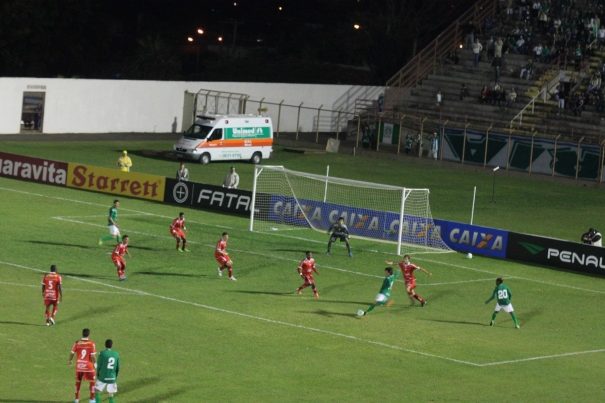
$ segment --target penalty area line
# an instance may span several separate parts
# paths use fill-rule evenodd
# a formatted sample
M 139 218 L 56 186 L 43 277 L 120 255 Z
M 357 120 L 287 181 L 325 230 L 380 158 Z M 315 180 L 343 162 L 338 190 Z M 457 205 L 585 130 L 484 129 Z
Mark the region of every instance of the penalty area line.
M 114 291 L 96 290 L 76 288 L 62 287 L 62 291 L 77 292 L 96 293 L 109 294 L 132 295 L 137 296 L 141 296 L 138 294 L 134 294 L 131 292 Z M 26 284 L 0 281 L 0 285 L 6 285 L 19 287 L 36 288 L 40 289 L 41 285 Z
M 109 284 L 99 281 L 81 278 L 73 276 L 65 276 L 73 279 L 96 284 L 119 290 L 126 291 L 136 294 L 151 297 L 162 300 L 196 307 L 211 311 L 230 315 L 280 326 L 303 330 L 309 332 L 317 333 L 345 339 L 357 342 L 381 347 L 403 352 L 442 360 L 479 368 L 479 364 L 472 362 L 406 348 L 374 340 L 361 338 L 356 336 L 324 329 L 306 326 L 299 324 L 264 317 L 245 313 L 209 305 L 148 292 Z M 21 269 L 37 272 L 46 272 L 43 270 L 10 262 L 0 261 L 0 264 L 11 267 Z
M 533 361 L 556 358 L 569 357 L 588 354 L 601 353 L 605 352 L 605 349 L 596 349 L 594 350 L 590 350 L 564 353 L 548 355 L 540 356 L 518 359 L 493 362 L 488 363 L 478 364 L 479 367 L 484 367 L 519 363 Z

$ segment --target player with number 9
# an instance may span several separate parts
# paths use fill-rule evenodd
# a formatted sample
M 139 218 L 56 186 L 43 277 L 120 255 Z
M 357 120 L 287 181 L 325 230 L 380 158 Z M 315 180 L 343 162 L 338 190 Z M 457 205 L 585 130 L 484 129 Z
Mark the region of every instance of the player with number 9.
M 96 347 L 95 342 L 89 339 L 90 331 L 88 328 L 82 329 L 82 338 L 78 340 L 73 344 L 69 358 L 68 365 L 72 363 L 74 356 L 76 357 L 76 371 L 75 394 L 75 398 L 74 403 L 79 403 L 80 388 L 82 381 L 89 381 L 90 403 L 95 403 L 95 369 L 94 365 L 96 361 Z

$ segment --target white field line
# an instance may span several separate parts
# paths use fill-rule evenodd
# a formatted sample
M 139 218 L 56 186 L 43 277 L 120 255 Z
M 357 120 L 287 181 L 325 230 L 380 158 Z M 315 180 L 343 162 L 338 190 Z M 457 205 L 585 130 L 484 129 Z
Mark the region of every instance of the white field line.
M 605 290 L 598 290 L 590 289 L 552 282 L 540 280 L 517 276 L 505 276 L 508 278 L 512 278 L 535 283 L 557 287 L 564 288 L 599 294 L 605 294 Z M 434 260 L 428 259 L 422 259 L 431 263 L 435 263 L 460 269 L 473 271 L 483 273 L 497 275 L 487 270 L 478 269 L 460 265 L 442 262 Z
M 65 197 L 52 196 L 31 192 L 18 190 L 12 188 L 8 188 L 0 186 L 0 190 L 9 191 L 11 192 L 51 199 L 87 205 L 104 207 L 108 209 L 109 205 L 93 202 L 84 201 L 75 199 L 63 198 Z M 163 218 L 172 219 L 176 216 L 168 216 L 137 210 L 120 207 L 120 211 L 129 211 L 141 214 L 142 215 L 153 216 Z M 231 229 L 233 228 L 227 226 L 210 224 L 198 222 L 188 220 L 189 222 L 197 224 L 202 225 L 219 228 Z M 106 217 L 108 215 L 103 215 Z M 174 207 L 177 209 L 177 206 Z
M 229 248 L 233 251 L 273 259 L 286 261 L 295 263 L 299 263 L 300 260 L 288 258 L 282 256 L 251 251 L 248 250 Z M 317 265 L 318 268 L 338 271 L 349 274 L 367 277 L 383 279 L 383 276 L 376 275 L 325 265 Z M 470 282 L 483 281 L 494 281 L 493 276 L 488 279 L 480 279 L 461 281 L 434 283 L 423 283 L 422 286 L 436 286 L 454 284 L 462 284 Z M 98 224 L 72 219 L 65 216 L 57 216 L 52 218 L 57 220 L 79 224 L 105 228 L 105 225 Z M 164 235 L 160 235 L 134 230 L 124 230 L 124 233 L 133 234 L 137 234 L 149 237 L 164 239 L 172 239 L 172 237 Z M 215 245 L 206 244 L 188 239 L 188 244 L 198 244 L 204 247 L 214 249 Z M 403 280 L 397 280 L 398 282 L 403 283 Z
M 99 290 L 74 288 L 62 286 L 62 290 L 71 292 L 73 291 L 77 292 L 94 293 L 113 294 L 130 295 L 138 295 L 131 292 L 111 291 Z M 0 281 L 0 285 L 8 285 L 17 287 L 21 287 L 36 288 L 41 289 L 41 285 L 26 284 L 9 282 Z
M 141 290 L 134 289 L 108 284 L 101 281 L 81 278 L 69 275 L 68 277 L 72 279 L 91 283 L 137 294 L 155 298 L 162 300 L 188 305 L 216 312 L 233 315 L 244 318 L 263 322 L 307 331 L 347 339 L 352 341 L 364 343 L 399 351 L 443 360 L 471 366 L 478 367 L 479 365 L 472 362 L 410 349 L 373 340 L 365 339 L 355 336 L 329 330 L 311 327 L 279 320 L 276 320 L 254 315 L 213 306 L 151 293 Z M 0 265 L 42 273 L 46 271 L 34 268 L 10 262 L 0 261 Z
M 75 203 L 97 206 L 108 207 L 104 204 L 83 201 L 79 200 L 47 195 L 24 191 L 0 186 L 0 190 L 3 190 L 12 192 L 51 199 L 60 200 Z M 566 284 L 562 284 L 533 279 L 523 277 L 513 276 L 517 279 L 556 287 L 565 288 L 600 294 L 605 294 L 605 291 L 572 286 Z M 433 263 L 465 270 L 483 273 L 495 276 L 499 274 L 489 271 L 435 260 L 422 258 L 422 260 Z M 129 211 L 162 218 L 173 218 L 171 217 L 132 209 L 120 208 L 124 211 Z M 321 266 L 345 272 L 358 274 L 364 276 L 378 278 L 382 278 L 381 276 L 366 274 L 328 266 Z M 277 259 L 282 258 L 278 256 L 271 256 Z M 214 248 L 214 245 L 204 245 L 210 247 Z M 281 259 L 284 260 L 295 261 L 292 259 Z M 252 255 L 257 253 L 250 252 Z M 201 223 L 201 225 L 211 225 L 205 224 Z M 220 227 L 225 228 L 229 229 L 229 227 Z M 89 223 L 84 224 L 93 225 Z M 107 227 L 100 225 L 100 227 Z M 263 256 L 267 255 L 257 254 Z
M 569 357 L 588 354 L 602 353 L 605 352 L 605 349 L 597 349 L 593 350 L 590 350 L 574 352 L 565 353 L 549 355 L 532 357 L 520 359 L 492 362 L 488 363 L 478 364 L 478 366 L 482 367 L 495 366 L 507 364 L 513 364 L 525 362 L 565 357 Z
M 477 367 L 510 364 L 527 361 L 585 354 L 603 352 L 604 350 L 591 350 L 580 352 L 561 353 L 563 355 L 553 355 L 533 357 L 526 359 L 493 362 L 480 364 L 431 354 L 389 345 L 379 342 L 361 339 L 356 337 L 332 332 L 319 329 L 307 328 L 301 325 L 289 324 L 279 321 L 258 317 L 258 320 L 300 328 L 327 334 L 339 335 L 343 337 L 393 349 L 446 360 Z M 239 313 L 190 302 L 177 300 L 169 297 L 157 296 L 146 292 L 112 285 L 93 280 L 74 277 L 78 280 L 102 285 L 121 290 L 125 290 L 143 295 L 155 296 L 159 298 L 206 308 L 212 310 L 253 318 L 254 316 Z M 98 203 L 85 202 L 77 200 L 33 193 L 8 188 L 0 187 L 0 190 L 4 190 L 47 198 L 98 206 L 105 206 Z M 605 291 L 586 289 L 567 285 L 524 278 L 515 276 L 515 278 L 563 288 L 567 288 L 596 293 L 605 293 Z M 424 259 L 426 261 L 456 268 L 494 275 L 496 274 L 486 270 L 477 269 L 465 266 L 448 263 L 432 260 Z M 36 271 L 45 272 L 42 270 L 30 268 L 0 261 L 1 263 Z M 362 273 L 354 272 L 342 269 L 334 268 L 336 270 L 372 277 L 379 277 Z M 166 218 L 170 217 L 151 213 L 147 213 L 130 209 L 130 211 Z M 82 222 L 82 224 L 95 225 L 93 224 Z M 282 259 L 284 260 L 297 261 L 293 259 Z M 213 245 L 204 245 L 213 248 Z M 281 258 L 277 256 L 274 258 Z M 262 256 L 266 255 L 258 254 Z

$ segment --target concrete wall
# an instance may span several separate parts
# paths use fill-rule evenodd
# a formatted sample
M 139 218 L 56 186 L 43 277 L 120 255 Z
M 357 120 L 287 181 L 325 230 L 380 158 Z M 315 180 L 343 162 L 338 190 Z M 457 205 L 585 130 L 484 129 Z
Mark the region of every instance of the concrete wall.
M 329 85 L 265 83 L 209 82 L 179 82 L 44 78 L 0 78 L 0 134 L 19 134 L 24 91 L 45 91 L 45 108 L 42 126 L 45 133 L 93 133 L 116 132 L 170 132 L 176 116 L 177 131 L 181 131 L 185 90 L 194 93 L 202 89 L 249 94 L 251 100 L 250 105 L 263 98 L 270 102 L 297 105 L 304 101 L 304 106 L 316 108 L 322 105 L 324 109 L 351 107 L 355 96 L 377 97 L 382 88 L 344 85 Z M 296 119 L 288 112 L 288 118 L 281 118 L 281 131 L 296 131 Z M 307 117 L 298 124 L 302 130 L 309 131 L 314 130 L 312 114 L 307 113 Z M 277 107 L 269 107 L 267 113 L 277 120 Z M 247 113 L 253 113 L 255 108 L 249 106 Z

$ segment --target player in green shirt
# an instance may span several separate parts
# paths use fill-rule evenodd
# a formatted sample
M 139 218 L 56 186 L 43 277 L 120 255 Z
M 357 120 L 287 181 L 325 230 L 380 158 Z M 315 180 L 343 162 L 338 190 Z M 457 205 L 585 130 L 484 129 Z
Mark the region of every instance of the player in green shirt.
M 377 306 L 388 304 L 391 294 L 392 289 L 398 275 L 398 273 L 393 274 L 393 269 L 390 267 L 385 267 L 385 277 L 382 284 L 379 292 L 377 295 L 374 303 L 370 305 L 366 311 L 358 310 L 358 316 L 364 316 L 373 310 Z
M 118 210 L 120 203 L 118 199 L 113 201 L 113 205 L 110 207 L 107 220 L 108 220 L 108 228 L 110 234 L 104 236 L 99 239 L 98 244 L 102 245 L 104 241 L 115 239 L 116 243 L 120 243 L 120 232 L 119 227 L 117 223 L 118 215 Z
M 101 403 L 102 399 L 101 393 L 106 389 L 109 395 L 109 403 L 115 403 L 114 394 L 118 392 L 117 381 L 120 365 L 120 360 L 118 352 L 112 350 L 113 343 L 111 339 L 107 339 L 105 342 L 106 349 L 101 352 L 97 360 L 97 379 L 95 387 L 96 389 L 95 399 L 96 403 Z
M 511 303 L 512 297 L 512 293 L 509 287 L 503 283 L 503 278 L 496 278 L 496 286 L 491 296 L 485 303 L 486 304 L 495 298 L 497 299 L 497 303 L 491 319 L 490 326 L 494 326 L 495 322 L 496 316 L 500 310 L 510 313 L 516 328 L 519 329 L 520 325 L 518 320 L 514 312 L 513 307 Z

